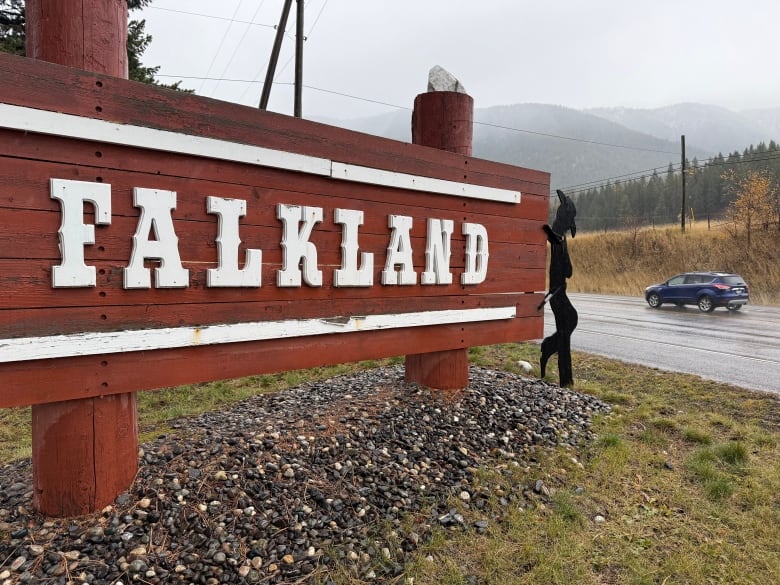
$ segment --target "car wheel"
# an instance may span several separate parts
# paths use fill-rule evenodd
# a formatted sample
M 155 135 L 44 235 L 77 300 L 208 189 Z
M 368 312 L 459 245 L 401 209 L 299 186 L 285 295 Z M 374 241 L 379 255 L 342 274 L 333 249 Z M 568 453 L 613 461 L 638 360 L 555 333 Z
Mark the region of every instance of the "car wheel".
M 726 308 L 731 311 L 737 311 L 741 309 L 742 305 L 730 305 Z
M 648 295 L 646 300 L 651 308 L 659 308 L 662 304 L 660 296 L 656 293 L 652 293 Z
M 706 295 L 702 295 L 698 301 L 698 306 L 700 311 L 705 312 L 710 312 L 714 310 L 715 306 L 710 296 Z

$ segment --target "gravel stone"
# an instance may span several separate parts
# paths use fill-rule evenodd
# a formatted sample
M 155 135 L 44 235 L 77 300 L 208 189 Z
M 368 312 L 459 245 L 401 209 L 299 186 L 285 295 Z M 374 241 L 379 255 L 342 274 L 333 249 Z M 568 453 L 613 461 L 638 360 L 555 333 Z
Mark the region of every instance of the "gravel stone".
M 437 393 L 404 381 L 403 366 L 390 366 L 351 374 L 251 398 L 224 410 L 171 422 L 172 431 L 139 447 L 139 470 L 133 485 L 102 511 L 79 518 L 51 519 L 35 513 L 32 504 L 32 474 L 29 460 L 0 467 L 0 573 L 3 584 L 116 583 L 304 583 L 310 579 L 329 584 L 328 569 L 336 561 L 353 565 L 357 579 L 399 582 L 406 556 L 426 542 L 435 526 L 458 531 L 485 531 L 489 525 L 484 519 L 469 526 L 460 511 L 450 508 L 453 497 L 467 508 L 482 509 L 494 495 L 502 506 L 524 507 L 530 497 L 549 496 L 549 488 L 530 471 L 540 448 L 591 441 L 591 417 L 610 408 L 593 397 L 512 373 L 471 366 L 469 387 L 456 393 Z M 527 483 L 507 492 L 482 486 L 473 480 L 479 467 L 497 466 L 527 470 Z M 404 514 L 414 514 L 421 521 L 400 522 Z M 376 528 L 391 526 L 391 538 Z

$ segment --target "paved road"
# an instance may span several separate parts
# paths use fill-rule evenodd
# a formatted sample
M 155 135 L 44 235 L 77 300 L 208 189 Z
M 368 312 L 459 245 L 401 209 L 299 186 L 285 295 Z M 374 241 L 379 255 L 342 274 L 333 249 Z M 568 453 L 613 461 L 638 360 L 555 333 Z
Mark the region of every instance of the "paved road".
M 718 308 L 711 313 L 702 313 L 695 307 L 663 306 L 659 309 L 650 309 L 643 298 L 599 295 L 569 294 L 579 314 L 579 324 L 572 337 L 572 349 L 666 370 L 684 372 L 750 389 L 780 393 L 780 307 L 749 305 L 736 313 Z M 545 307 L 545 336 L 555 331 L 551 310 Z

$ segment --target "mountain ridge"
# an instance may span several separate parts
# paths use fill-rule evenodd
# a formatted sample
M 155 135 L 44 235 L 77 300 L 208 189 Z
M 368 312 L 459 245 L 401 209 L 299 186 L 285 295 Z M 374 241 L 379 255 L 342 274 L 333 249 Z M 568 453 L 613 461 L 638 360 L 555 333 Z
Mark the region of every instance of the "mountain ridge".
M 573 189 L 585 184 L 618 180 L 628 174 L 665 173 L 669 165 L 679 168 L 681 157 L 680 135 L 686 135 L 686 159 L 703 161 L 719 154 L 727 154 L 780 137 L 780 107 L 736 112 L 726 108 L 704 104 L 686 103 L 650 109 L 632 108 L 593 108 L 582 110 L 552 104 L 522 103 L 475 109 L 473 151 L 475 157 L 551 172 L 551 188 Z M 348 119 L 319 118 L 318 121 L 357 131 L 411 143 L 411 111 L 401 109 L 376 116 Z

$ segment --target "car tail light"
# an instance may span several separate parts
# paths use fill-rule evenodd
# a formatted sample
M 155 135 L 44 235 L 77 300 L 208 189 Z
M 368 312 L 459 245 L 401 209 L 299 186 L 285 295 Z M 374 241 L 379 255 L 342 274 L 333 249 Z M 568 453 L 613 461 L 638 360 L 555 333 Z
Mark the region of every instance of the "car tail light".
M 730 290 L 731 288 L 731 286 L 724 284 L 717 283 L 712 286 L 715 288 L 721 290 Z

